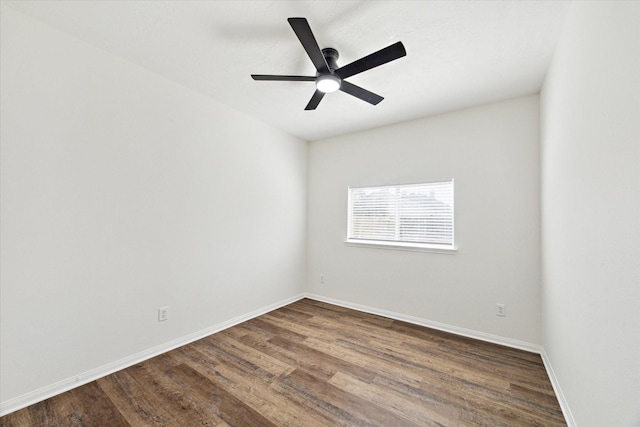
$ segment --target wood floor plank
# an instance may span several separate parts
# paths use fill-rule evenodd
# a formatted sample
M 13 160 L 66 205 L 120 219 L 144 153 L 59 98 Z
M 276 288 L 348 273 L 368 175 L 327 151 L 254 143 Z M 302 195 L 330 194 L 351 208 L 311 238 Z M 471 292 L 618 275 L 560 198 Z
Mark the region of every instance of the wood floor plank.
M 52 400 L 47 400 L 37 404 L 32 407 L 27 408 L 27 411 L 31 418 L 34 425 L 53 425 L 58 424 L 64 422 L 64 416 L 62 417 L 59 416 L 58 411 L 55 410 L 56 406 Z
M 398 417 L 370 402 L 356 395 L 344 391 L 325 381 L 318 381 L 317 378 L 301 370 L 295 370 L 276 386 L 289 391 L 291 395 L 296 397 L 301 404 L 314 408 L 326 413 L 328 417 L 335 421 L 339 421 L 346 425 L 371 426 L 418 426 L 418 424 L 402 417 Z
M 29 409 L 26 408 L 12 413 L 0 418 L 0 427 L 18 427 L 38 425 L 32 420 Z M 38 404 L 33 404 L 35 405 L 31 405 L 32 408 Z
M 254 327 L 261 329 L 266 332 L 271 333 L 274 335 L 286 338 L 292 341 L 302 341 L 307 338 L 307 337 L 294 331 L 293 330 L 274 325 L 268 322 L 265 322 L 263 318 L 260 317 L 249 320 L 248 323 Z
M 165 371 L 169 369 L 174 365 L 162 359 L 154 358 L 127 369 L 128 373 L 150 394 L 154 394 L 161 402 L 162 408 L 172 415 L 176 425 L 223 425 L 224 422 L 213 408 L 197 399 L 193 399 L 190 390 L 183 388 L 166 376 Z
M 373 384 L 386 390 L 390 393 L 394 393 L 438 414 L 438 418 L 443 415 L 448 421 L 445 425 L 491 426 L 500 424 L 500 419 L 492 419 L 491 414 L 487 415 L 483 409 L 484 401 L 477 401 L 467 394 L 464 386 L 452 379 L 451 383 L 443 385 L 432 382 L 421 383 L 417 387 L 387 376 L 380 375 L 374 378 Z
M 218 339 L 214 340 L 212 336 L 200 342 L 210 344 L 209 348 L 223 350 L 226 356 L 234 358 L 236 360 L 241 360 L 246 364 L 254 369 L 260 369 L 274 376 L 278 376 L 289 369 L 290 365 L 276 358 L 264 353 L 257 351 L 251 347 L 246 345 L 240 341 L 235 339 L 233 335 L 224 331 L 214 336 Z
M 188 389 L 193 394 L 197 394 L 205 402 L 213 407 L 218 414 L 218 416 L 230 425 L 237 425 L 273 427 L 277 425 L 270 421 L 257 411 L 249 406 L 217 384 L 209 380 L 204 376 L 192 368 L 185 364 L 181 364 L 170 369 L 166 374 L 177 383 L 182 385 L 184 389 Z
M 338 372 L 328 382 L 344 391 L 361 397 L 377 405 L 385 408 L 397 415 L 414 421 L 423 426 L 440 426 L 445 425 L 452 420 L 442 413 L 448 411 L 440 409 L 445 405 L 425 405 L 424 402 L 420 402 L 397 393 L 392 390 L 375 384 L 363 382 L 342 372 Z
M 275 345 L 270 341 L 274 338 L 264 341 L 254 334 L 250 334 L 241 339 L 246 344 L 263 353 L 280 360 L 295 368 L 302 369 L 313 374 L 313 375 L 322 380 L 327 380 L 337 372 L 330 364 L 326 364 L 322 362 L 318 363 L 318 359 L 307 359 L 303 357 L 299 357 L 295 352 L 281 345 L 276 345 L 287 339 L 278 337 Z
M 374 321 L 367 321 L 366 318 L 350 313 L 341 307 L 329 306 L 331 309 L 320 309 L 315 305 L 306 306 L 301 303 L 302 310 L 306 310 L 304 314 L 312 314 L 312 317 L 305 321 L 302 325 L 313 330 L 313 337 L 319 339 L 324 333 L 339 330 L 340 332 L 340 338 L 354 342 L 365 344 L 373 337 L 378 337 L 375 333 L 366 333 L 366 328 L 368 324 L 374 323 Z M 332 339 L 337 338 L 334 334 Z
M 245 375 L 249 375 L 260 378 L 267 382 L 271 381 L 283 372 L 288 369 L 288 365 L 284 364 L 269 363 L 266 368 L 252 356 L 255 354 L 255 350 L 248 350 L 244 353 L 236 346 L 229 344 L 228 340 L 218 339 L 216 341 L 206 340 L 202 340 L 192 344 L 195 349 L 223 364 L 232 365 L 245 372 Z M 264 354 L 265 359 L 273 360 L 277 360 L 268 354 Z
M 157 399 L 153 393 L 146 393 L 146 390 L 139 384 L 135 380 L 126 370 L 122 370 L 113 374 L 97 380 L 99 386 L 111 399 L 131 425 L 161 426 L 170 425 L 173 418 L 164 408 L 161 400 Z
M 0 427 L 29 426 L 323 426 L 331 425 L 357 426 L 536 426 L 553 427 L 566 425 L 540 356 L 526 351 L 509 348 L 309 299 L 303 299 L 294 303 L 26 408 L 0 418 Z
M 466 363 L 469 359 L 456 359 L 449 354 L 443 355 L 441 350 L 439 353 L 433 352 L 423 353 L 429 357 L 421 357 L 419 353 L 412 351 L 401 345 L 396 346 L 392 348 L 388 346 L 380 346 L 371 341 L 367 347 L 355 346 L 356 350 L 362 353 L 372 354 L 376 359 L 385 360 L 404 367 L 409 370 L 415 370 L 419 372 L 428 372 L 433 371 L 443 373 L 458 379 L 475 383 L 489 389 L 496 389 L 502 391 L 509 389 L 510 380 L 497 375 L 482 367 L 482 363 L 473 360 Z
M 76 409 L 71 398 L 71 394 L 64 393 L 48 399 L 58 415 L 59 420 L 65 420 L 60 424 L 70 427 L 75 427 L 82 426 L 82 420 Z
M 239 399 L 255 409 L 269 419 L 284 427 L 312 426 L 327 426 L 328 420 L 315 412 L 306 410 L 296 405 L 291 405 L 291 399 L 285 394 L 280 392 L 258 378 L 248 376 L 232 366 L 221 364 L 214 368 L 214 371 L 203 371 L 203 366 L 192 366 L 196 370 L 209 378 L 228 386 L 227 390 Z
M 311 348 L 325 352 L 362 368 L 375 372 L 380 375 L 396 378 L 407 384 L 417 386 L 421 383 L 423 376 L 427 374 L 427 370 L 419 371 L 406 369 L 406 368 L 389 363 L 382 363 L 374 355 L 358 351 L 348 343 L 343 342 L 329 343 L 312 338 L 308 338 L 305 342 Z
M 365 382 L 370 382 L 376 374 L 375 371 L 361 367 L 357 364 L 348 362 L 336 357 L 329 353 L 323 352 L 310 347 L 304 343 L 300 343 L 292 342 L 284 338 L 276 337 L 269 340 L 269 343 L 284 349 L 295 352 L 299 360 L 305 361 L 305 363 L 297 363 L 297 367 L 313 375 L 319 370 L 318 367 L 322 367 L 323 375 L 327 379 L 333 377 L 338 371 L 347 371 L 353 376 L 360 379 Z
M 115 427 L 129 427 L 130 425 L 123 416 L 119 410 L 104 391 L 99 387 L 96 380 L 80 387 L 73 389 L 68 392 L 69 399 L 73 408 L 73 417 L 79 421 L 82 426 L 100 426 L 107 425 Z

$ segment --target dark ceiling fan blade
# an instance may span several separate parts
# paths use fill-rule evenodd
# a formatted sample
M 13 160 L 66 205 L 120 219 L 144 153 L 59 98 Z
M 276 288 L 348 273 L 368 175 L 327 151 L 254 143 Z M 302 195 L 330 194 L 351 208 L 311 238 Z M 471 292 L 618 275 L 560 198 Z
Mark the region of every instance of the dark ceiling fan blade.
M 305 110 L 315 110 L 318 105 L 322 99 L 324 97 L 325 93 L 318 90 L 316 90 L 311 99 L 305 108 Z
M 325 58 L 321 51 L 306 19 L 304 18 L 288 18 L 288 21 L 293 29 L 314 65 L 316 69 L 320 73 L 329 73 L 329 68 Z
M 273 81 L 315 81 L 317 77 L 306 76 L 302 76 L 280 75 L 262 75 L 252 74 L 251 76 L 254 80 Z
M 351 95 L 356 97 L 373 105 L 376 105 L 384 99 L 384 98 L 374 93 L 364 89 L 358 86 L 343 80 L 340 87 L 340 90 Z
M 335 74 L 344 79 L 362 72 L 376 67 L 402 57 L 406 55 L 406 51 L 401 41 L 389 46 L 335 70 Z

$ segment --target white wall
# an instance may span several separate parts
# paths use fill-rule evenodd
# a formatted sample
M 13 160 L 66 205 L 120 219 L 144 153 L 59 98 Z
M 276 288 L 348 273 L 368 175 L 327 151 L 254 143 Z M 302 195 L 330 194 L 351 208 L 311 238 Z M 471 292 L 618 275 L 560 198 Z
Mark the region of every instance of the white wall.
M 304 290 L 307 144 L 152 73 L 88 45 L 3 6 L 1 26 L 1 298 L 0 393 L 2 403 L 120 359 L 300 294 Z M 157 323 L 157 308 L 169 306 L 169 321 Z
M 542 182 L 542 328 L 543 344 L 575 423 L 581 427 L 620 426 L 640 427 L 640 2 L 578 2 L 573 4 L 543 87 L 541 98 Z
M 309 154 L 308 237 L 307 282 L 309 291 L 321 296 L 533 344 L 540 343 L 539 247 L 539 101 L 535 95 L 311 143 Z M 451 255 L 346 246 L 347 187 L 430 181 L 455 178 L 455 222 L 457 254 Z M 507 318 L 495 316 L 495 303 L 506 303 Z M 326 284 L 319 283 L 320 273 L 326 276 Z

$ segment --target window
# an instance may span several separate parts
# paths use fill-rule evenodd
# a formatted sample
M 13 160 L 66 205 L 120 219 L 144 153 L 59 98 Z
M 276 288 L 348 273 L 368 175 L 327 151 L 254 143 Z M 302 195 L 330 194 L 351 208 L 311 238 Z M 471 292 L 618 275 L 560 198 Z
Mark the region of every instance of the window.
M 372 187 L 348 188 L 348 243 L 380 245 L 413 248 L 454 250 L 454 191 L 453 180 L 405 185 L 396 185 Z

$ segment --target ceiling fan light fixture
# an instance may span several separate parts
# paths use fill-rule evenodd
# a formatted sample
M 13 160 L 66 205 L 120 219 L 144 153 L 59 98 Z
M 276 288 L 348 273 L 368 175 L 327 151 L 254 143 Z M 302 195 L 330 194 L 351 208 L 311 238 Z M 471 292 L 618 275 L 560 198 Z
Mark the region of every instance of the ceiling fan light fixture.
M 317 77 L 316 82 L 316 86 L 318 90 L 324 93 L 331 93 L 336 91 L 340 89 L 341 83 L 341 78 L 333 74 L 324 74 L 326 75 L 321 75 Z

